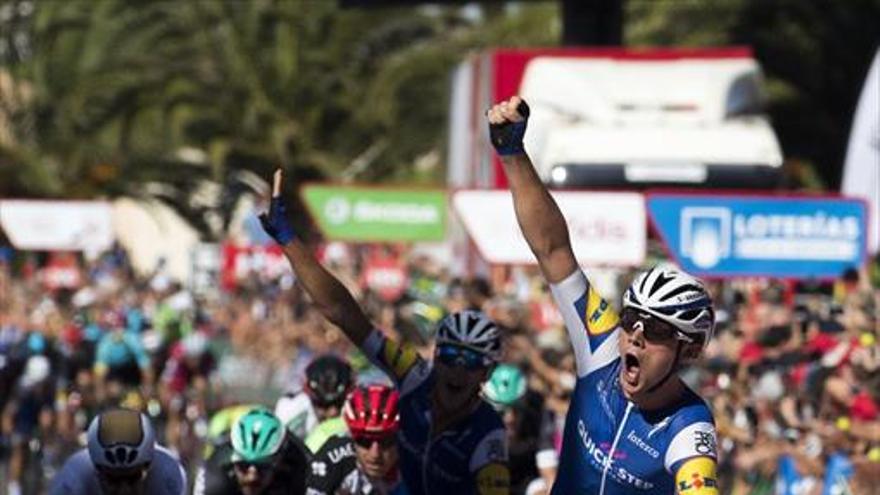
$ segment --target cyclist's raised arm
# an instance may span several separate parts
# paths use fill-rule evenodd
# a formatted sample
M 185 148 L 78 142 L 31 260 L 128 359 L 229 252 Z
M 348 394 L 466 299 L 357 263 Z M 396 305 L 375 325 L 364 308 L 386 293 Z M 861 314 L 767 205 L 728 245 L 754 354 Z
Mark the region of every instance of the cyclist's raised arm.
M 488 112 L 491 140 L 503 163 L 512 192 L 516 216 L 524 237 L 535 255 L 545 278 L 549 283 L 555 299 L 566 324 L 576 357 L 578 376 L 587 375 L 592 367 L 604 365 L 616 356 L 616 334 L 613 330 L 617 324 L 617 316 L 599 294 L 592 288 L 579 266 L 572 250 L 567 224 L 556 202 L 540 179 L 524 149 L 522 141 L 528 116 L 528 107 L 518 96 L 496 105 Z
M 286 216 L 286 207 L 281 192 L 281 171 L 277 170 L 274 176 L 273 194 L 268 214 L 259 215 L 264 229 L 281 247 L 300 283 L 311 298 L 315 306 L 326 319 L 340 328 L 356 346 L 362 347 L 373 327 L 366 315 L 345 286 L 321 265 L 307 246 L 297 238 Z
M 522 145 L 529 109 L 518 96 L 493 106 L 487 113 L 492 141 L 502 161 L 513 196 L 516 216 L 522 232 L 548 282 L 554 284 L 561 282 L 579 268 L 571 247 L 567 224 L 558 206 L 540 179 Z

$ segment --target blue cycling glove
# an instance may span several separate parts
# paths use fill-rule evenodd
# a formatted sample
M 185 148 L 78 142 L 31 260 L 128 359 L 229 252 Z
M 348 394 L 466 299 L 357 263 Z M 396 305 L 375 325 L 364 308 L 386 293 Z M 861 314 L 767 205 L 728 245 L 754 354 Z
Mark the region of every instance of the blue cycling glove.
M 288 244 L 294 240 L 296 236 L 294 229 L 287 217 L 287 210 L 285 200 L 280 196 L 276 196 L 271 199 L 269 212 L 260 214 L 259 219 L 263 228 L 269 236 L 273 238 L 278 244 L 283 246 Z
M 519 122 L 508 122 L 501 124 L 490 124 L 490 139 L 498 154 L 502 156 L 507 156 L 521 154 L 525 153 L 523 141 L 530 112 L 529 108 L 525 101 L 521 101 L 517 107 L 517 111 L 524 119 Z

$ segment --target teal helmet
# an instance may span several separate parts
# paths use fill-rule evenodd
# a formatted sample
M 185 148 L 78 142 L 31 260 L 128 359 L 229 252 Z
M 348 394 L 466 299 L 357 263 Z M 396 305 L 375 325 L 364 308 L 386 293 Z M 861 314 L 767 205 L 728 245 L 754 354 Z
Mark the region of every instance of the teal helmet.
M 484 384 L 483 389 L 484 396 L 496 406 L 510 406 L 525 395 L 527 384 L 525 375 L 518 367 L 508 364 L 502 364 L 495 367 L 488 381 Z
M 232 461 L 259 462 L 269 460 L 278 453 L 284 441 L 285 435 L 285 429 L 282 423 L 274 414 L 264 407 L 257 407 L 249 411 L 237 419 L 230 430 L 230 436 L 233 449 Z

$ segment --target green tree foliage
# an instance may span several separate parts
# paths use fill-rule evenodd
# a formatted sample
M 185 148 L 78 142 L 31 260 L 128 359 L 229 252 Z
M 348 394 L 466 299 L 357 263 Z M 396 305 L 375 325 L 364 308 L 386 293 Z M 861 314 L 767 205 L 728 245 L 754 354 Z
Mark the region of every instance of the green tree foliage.
M 558 37 L 558 10 L 551 4 L 489 10 L 482 16 L 461 8 L 338 9 L 336 2 L 309 0 L 215 0 L 136 2 L 121 0 L 83 0 L 55 1 L 5 0 L 0 10 L 32 6 L 30 15 L 0 16 L 0 32 L 0 70 L 12 74 L 15 85 L 33 93 L 23 108 L 7 115 L 13 139 L 0 142 L 0 177 L 8 178 L 0 188 L 3 195 L 85 197 L 127 195 L 157 197 L 170 204 L 208 237 L 221 236 L 237 196 L 250 189 L 254 175 L 265 178 L 276 165 L 284 167 L 294 182 L 322 177 L 342 177 L 361 181 L 398 180 L 435 182 L 442 179 L 441 155 L 444 149 L 450 69 L 473 49 L 495 44 L 553 44 Z M 25 34 L 28 47 L 16 42 L 13 32 Z

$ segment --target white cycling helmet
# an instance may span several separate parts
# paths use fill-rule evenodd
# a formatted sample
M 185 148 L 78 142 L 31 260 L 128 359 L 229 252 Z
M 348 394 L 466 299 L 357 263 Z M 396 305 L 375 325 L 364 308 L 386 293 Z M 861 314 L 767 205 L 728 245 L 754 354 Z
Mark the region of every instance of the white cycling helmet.
M 623 301 L 624 308 L 633 308 L 651 315 L 672 325 L 688 336 L 702 342 L 704 348 L 712 337 L 714 329 L 714 312 L 712 300 L 701 281 L 685 273 L 670 269 L 656 267 L 639 275 L 625 293 Z
M 117 409 L 104 412 L 93 419 L 87 431 L 87 441 L 89 456 L 96 468 L 106 470 L 125 470 L 147 465 L 152 461 L 154 452 L 155 434 L 149 419 L 143 414 L 132 410 L 124 409 Z
M 481 353 L 487 357 L 488 361 L 495 362 L 501 357 L 501 342 L 499 330 L 495 323 L 479 311 L 467 310 L 448 315 L 440 322 L 436 337 L 438 345 L 449 344 L 466 347 Z

